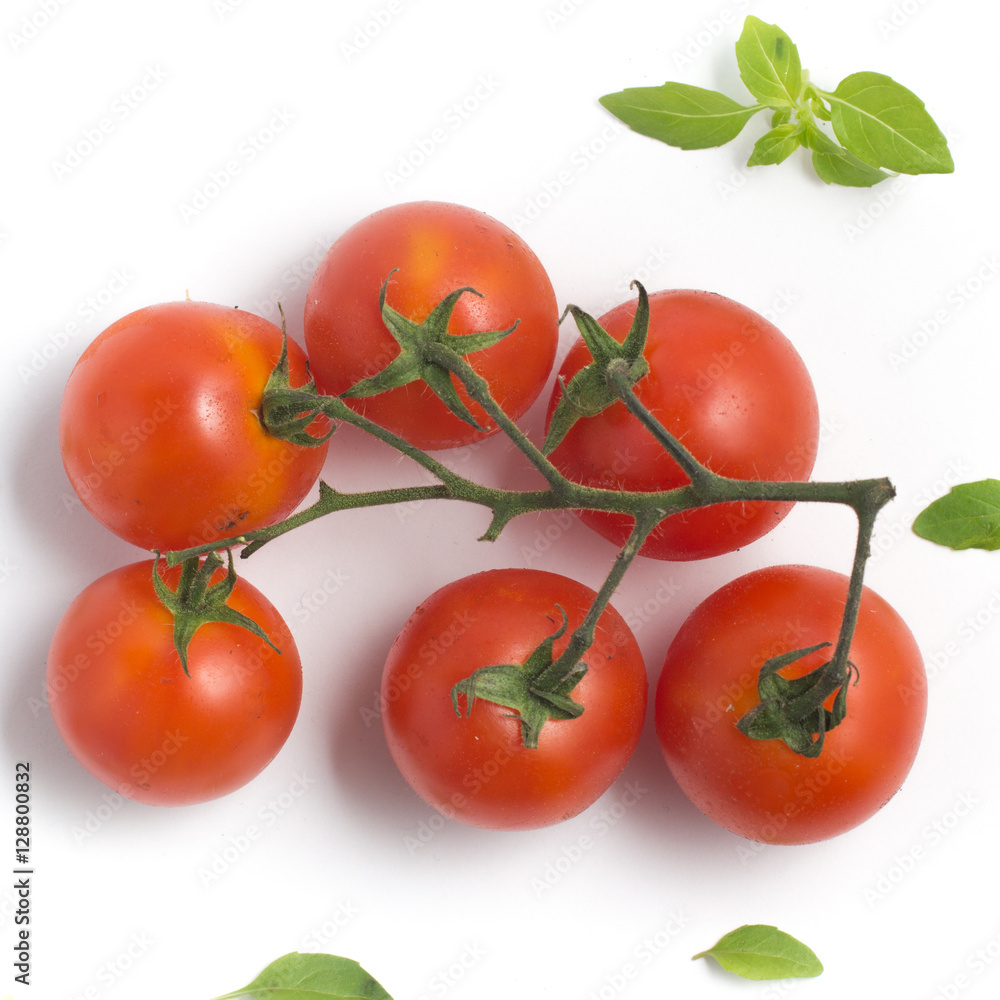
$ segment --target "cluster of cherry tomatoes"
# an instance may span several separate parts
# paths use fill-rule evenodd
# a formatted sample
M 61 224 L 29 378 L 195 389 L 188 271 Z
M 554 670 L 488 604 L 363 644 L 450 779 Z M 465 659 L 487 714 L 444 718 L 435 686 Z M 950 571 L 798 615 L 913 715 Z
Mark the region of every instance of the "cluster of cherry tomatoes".
M 263 393 L 284 354 L 281 328 L 235 308 L 186 301 L 143 308 L 113 323 L 85 350 L 69 377 L 59 418 L 64 469 L 81 501 L 110 531 L 149 551 L 177 551 L 228 539 L 276 523 L 296 509 L 315 486 L 326 459 L 329 419 L 319 415 L 308 426 L 310 440 L 273 435 L 261 415 Z M 846 595 L 846 577 L 813 567 L 785 565 L 752 573 L 723 588 L 695 610 L 670 647 L 654 697 L 657 734 L 670 770 L 689 797 L 709 816 L 746 838 L 796 844 L 836 835 L 869 817 L 897 790 L 914 761 L 927 703 L 921 658 L 908 629 L 884 600 L 865 589 L 850 658 L 858 674 L 848 714 L 816 758 L 795 753 L 779 741 L 749 740 L 734 723 L 756 703 L 759 667 L 774 654 L 836 639 Z M 592 804 L 620 775 L 636 746 L 647 714 L 647 675 L 637 643 L 620 615 L 608 605 L 583 660 L 588 668 L 571 694 L 583 713 L 544 724 L 535 747 L 527 746 L 517 714 L 484 698 L 454 697 L 454 686 L 482 666 L 526 663 L 546 641 L 557 656 L 594 601 L 590 588 L 545 570 L 511 569 L 480 573 L 440 589 L 419 607 L 391 647 L 383 674 L 381 716 L 392 755 L 411 787 L 443 814 L 498 830 L 537 827 L 571 817 Z M 124 795 L 152 804 L 191 804 L 227 794 L 259 774 L 284 744 L 299 710 L 303 672 L 291 633 L 263 594 L 218 566 L 210 580 L 191 566 L 154 569 L 167 587 L 202 597 L 222 589 L 226 605 L 259 625 L 266 638 L 226 616 L 195 629 L 183 661 L 176 647 L 176 621 L 154 589 L 153 559 L 112 571 L 86 588 L 66 611 L 51 644 L 46 687 L 56 724 L 73 755 L 100 780 Z M 422 201 L 386 209 L 355 224 L 331 247 L 308 287 L 304 318 L 304 349 L 287 341 L 287 382 L 337 397 L 396 360 L 401 348 L 382 320 L 380 290 L 394 310 L 418 323 L 460 287 L 476 289 L 455 302 L 448 333 L 512 329 L 506 337 L 466 358 L 512 420 L 523 415 L 549 383 L 558 345 L 559 311 L 550 280 L 535 254 L 509 229 L 480 211 Z M 738 479 L 808 480 L 818 448 L 818 407 L 809 374 L 789 341 L 767 320 L 729 299 L 706 292 L 671 290 L 651 295 L 646 375 L 634 388 L 644 405 L 710 470 Z M 685 473 L 619 401 L 574 423 L 549 457 L 569 481 L 621 490 L 658 491 L 685 484 Z M 424 451 L 460 446 L 498 431 L 455 379 L 452 387 L 476 422 L 463 421 L 419 378 L 348 404 Z M 770 531 L 788 511 L 787 503 L 719 504 L 668 517 L 647 537 L 642 556 L 688 561 L 729 553 Z M 587 510 L 581 519 L 620 546 L 632 530 L 628 516 Z M 569 379 L 591 360 L 582 340 L 571 348 L 551 389 L 550 418 Z M 622 303 L 598 321 L 619 342 L 626 336 L 637 305 Z M 817 665 L 818 653 L 793 665 L 792 675 Z

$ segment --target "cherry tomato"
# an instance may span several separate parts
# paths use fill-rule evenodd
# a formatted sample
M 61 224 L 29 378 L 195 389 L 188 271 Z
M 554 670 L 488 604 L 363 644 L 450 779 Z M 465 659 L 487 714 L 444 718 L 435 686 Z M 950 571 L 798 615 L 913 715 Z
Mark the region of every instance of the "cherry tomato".
M 287 516 L 314 487 L 328 448 L 300 446 L 269 434 L 259 415 L 265 384 L 281 353 L 281 330 L 255 314 L 208 303 L 182 301 L 142 308 L 113 323 L 86 348 L 69 377 L 61 405 L 59 435 L 64 468 L 79 499 L 107 528 L 128 541 L 147 549 L 176 550 L 263 527 Z M 290 340 L 288 354 L 291 385 L 300 386 L 309 379 L 304 352 Z
M 188 650 L 188 677 L 173 644 L 173 619 L 154 594 L 151 559 L 119 568 L 99 578 L 78 595 L 58 624 L 47 659 L 47 694 L 55 723 L 70 752 L 94 776 L 123 796 L 154 805 L 187 805 L 220 797 L 248 783 L 273 759 L 288 738 L 299 709 L 302 686 L 301 664 L 292 636 L 278 612 L 257 589 L 240 579 L 227 603 L 260 624 L 281 654 L 249 631 L 233 624 L 207 623 L 195 633 Z M 159 570 L 169 585 L 176 586 L 180 568 Z
M 715 822 L 748 839 L 779 844 L 805 844 L 837 836 L 868 819 L 894 795 L 911 769 L 921 739 L 926 711 L 926 676 L 917 644 L 902 619 L 884 599 L 865 587 L 849 658 L 859 671 L 857 681 L 848 688 L 845 720 L 827 732 L 820 755 L 810 758 L 794 752 L 780 740 L 753 740 L 737 730 L 735 722 L 759 702 L 757 684 L 760 668 L 771 656 L 836 640 L 849 584 L 845 575 L 814 567 L 796 565 L 765 568 L 741 577 L 712 594 L 687 619 L 670 645 L 654 697 L 657 735 L 670 771 L 692 802 Z M 792 679 L 828 661 L 833 647 L 801 659 L 780 673 Z
M 775 480 L 809 479 L 818 447 L 819 423 L 817 402 L 808 372 L 793 346 L 770 322 L 740 304 L 714 293 L 671 289 L 650 295 L 649 334 L 644 354 L 651 371 L 634 386 L 637 397 L 703 464 L 716 473 L 742 479 Z M 651 492 L 678 487 L 689 481 L 682 470 L 620 401 L 598 415 L 577 421 L 550 456 L 555 465 L 571 480 L 593 486 Z M 640 551 L 643 555 L 672 560 L 700 559 L 733 551 L 772 530 L 790 509 L 791 503 L 722 504 L 676 514 L 659 524 Z M 627 516 L 597 511 L 581 511 L 581 520 L 619 546 L 625 542 L 633 524 Z M 610 311 L 598 321 L 616 339 L 622 342 L 631 324 L 637 302 L 631 300 Z M 570 350 L 558 374 L 567 381 L 592 359 L 581 338 Z M 558 379 L 548 406 L 549 420 L 562 393 Z
M 423 201 L 383 209 L 356 223 L 332 245 L 316 272 L 308 289 L 304 319 L 305 341 L 318 384 L 327 393 L 337 395 L 386 366 L 399 352 L 399 346 L 385 326 L 379 308 L 379 291 L 388 278 L 386 303 L 408 318 L 420 323 L 449 293 L 469 285 L 483 297 L 466 293 L 458 300 L 447 329 L 452 335 L 506 329 L 518 322 L 517 329 L 497 345 L 466 355 L 468 361 L 488 383 L 492 394 L 511 418 L 518 419 L 539 395 L 553 367 L 558 338 L 558 311 L 554 291 L 541 262 L 517 234 L 486 214 L 460 205 Z M 463 445 L 497 432 L 495 427 L 459 386 L 459 394 L 484 431 L 479 431 L 453 414 L 421 379 L 368 398 L 348 400 L 360 412 L 424 450 Z
M 423 799 L 446 816 L 474 826 L 505 830 L 538 828 L 573 817 L 596 801 L 620 774 L 635 749 L 645 717 L 647 682 L 641 653 L 623 618 L 609 605 L 599 620 L 595 641 L 583 658 L 589 669 L 571 694 L 585 709 L 576 719 L 548 720 L 541 728 L 536 749 L 525 748 L 519 721 L 511 710 L 477 697 L 468 713 L 465 695 L 459 695 L 459 716 L 450 698 L 453 686 L 482 666 L 524 663 L 535 648 L 562 625 L 561 607 L 568 617 L 569 629 L 553 646 L 556 657 L 565 648 L 570 631 L 581 622 L 596 596 L 588 587 L 554 573 L 525 569 L 484 571 L 440 588 L 415 611 L 392 646 L 384 669 L 381 691 L 383 725 L 390 751 L 404 778 Z

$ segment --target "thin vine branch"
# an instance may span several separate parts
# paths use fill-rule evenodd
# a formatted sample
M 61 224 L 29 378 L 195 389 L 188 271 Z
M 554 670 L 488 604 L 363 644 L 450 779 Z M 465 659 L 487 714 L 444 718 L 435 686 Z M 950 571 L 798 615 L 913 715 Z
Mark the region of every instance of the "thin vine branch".
M 628 539 L 617 555 L 611 569 L 583 621 L 572 634 L 565 650 L 538 679 L 541 685 L 553 685 L 570 673 L 593 642 L 598 621 L 610 602 L 611 598 L 650 532 L 654 529 L 660 519 L 653 511 L 646 511 L 637 519 Z
M 434 352 L 435 360 L 460 380 L 471 398 L 490 416 L 501 430 L 544 477 L 556 494 L 562 495 L 569 482 L 511 418 L 493 397 L 487 381 L 479 374 L 465 358 L 442 347 Z
M 694 485 L 708 483 L 714 476 L 676 437 L 667 431 L 638 398 L 634 391 L 627 367 L 623 362 L 614 361 L 609 365 L 606 375 L 608 384 L 630 412 L 634 416 L 651 432 L 658 442 L 674 459 Z
M 846 671 L 850 648 L 858 618 L 862 596 L 864 575 L 870 552 L 870 544 L 875 523 L 881 504 L 876 507 L 874 503 L 855 506 L 858 519 L 858 533 L 847 598 L 843 615 L 841 628 L 832 661 Z

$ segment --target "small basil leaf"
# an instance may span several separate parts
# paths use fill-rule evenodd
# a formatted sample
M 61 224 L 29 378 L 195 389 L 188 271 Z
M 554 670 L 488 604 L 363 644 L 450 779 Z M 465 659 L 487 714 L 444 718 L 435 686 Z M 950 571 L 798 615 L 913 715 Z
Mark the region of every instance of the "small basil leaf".
M 722 937 L 712 948 L 697 954 L 693 958 L 712 957 L 726 970 L 744 978 L 758 981 L 814 977 L 822 974 L 823 966 L 812 950 L 790 935 L 770 925 L 744 925 Z
M 991 551 L 1000 549 L 1000 480 L 988 479 L 956 486 L 950 492 L 932 503 L 919 514 L 913 525 L 914 533 L 925 539 L 958 550 L 977 548 Z
M 863 71 L 844 78 L 832 94 L 823 94 L 829 104 L 833 129 L 842 144 L 865 163 L 904 174 L 949 173 L 954 170 L 954 164 L 944 136 L 917 96 L 886 75 Z
M 815 173 L 827 184 L 834 183 L 845 186 L 860 187 L 870 187 L 888 178 L 890 175 L 863 162 L 846 149 L 840 146 L 816 126 L 808 126 L 804 134 L 804 142 L 812 151 L 812 160 Z
M 747 107 L 718 92 L 684 84 L 668 82 L 658 87 L 629 88 L 600 98 L 600 104 L 636 132 L 686 150 L 709 148 L 723 145 L 737 136 L 752 116 L 761 109 L 760 105 Z
M 767 165 L 773 165 L 781 163 L 797 149 L 802 143 L 802 130 L 799 125 L 789 123 L 773 128 L 758 139 L 747 163 L 748 166 Z
M 829 122 L 832 118 L 829 110 L 823 102 L 817 97 L 813 97 L 809 99 L 809 107 L 815 116 L 820 120 Z
M 749 91 L 757 100 L 772 108 L 795 106 L 802 87 L 802 71 L 798 50 L 789 37 L 776 25 L 768 24 L 753 16 L 747 16 L 742 33 L 736 44 L 735 49 L 740 76 Z

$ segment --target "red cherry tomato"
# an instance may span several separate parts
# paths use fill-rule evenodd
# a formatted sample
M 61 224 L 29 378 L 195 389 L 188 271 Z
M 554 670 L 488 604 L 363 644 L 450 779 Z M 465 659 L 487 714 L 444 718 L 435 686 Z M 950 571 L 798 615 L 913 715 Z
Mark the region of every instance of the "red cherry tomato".
M 556 657 L 565 647 L 571 630 L 581 623 L 595 596 L 592 590 L 565 577 L 539 570 L 509 569 L 483 572 L 449 584 L 430 596 L 414 613 L 393 644 L 384 669 L 381 692 L 384 728 L 390 751 L 405 780 L 427 802 L 446 816 L 474 826 L 505 830 L 537 828 L 571 818 L 596 801 L 621 773 L 637 744 L 645 716 L 647 679 L 640 651 L 623 618 L 610 606 L 600 618 L 595 641 L 584 657 L 589 669 L 571 694 L 585 709 L 578 718 L 547 721 L 541 728 L 537 748 L 525 748 L 519 722 L 510 709 L 476 698 L 467 717 L 465 696 L 460 696 L 461 717 L 454 711 L 451 688 L 481 666 L 524 663 L 535 648 L 562 625 L 561 607 L 569 617 L 569 631 L 553 646 Z
M 293 639 L 279 613 L 256 588 L 239 579 L 228 604 L 257 622 L 280 650 L 280 654 L 252 632 L 232 624 L 208 623 L 196 631 L 188 650 L 188 677 L 173 646 L 173 619 L 154 594 L 151 559 L 116 569 L 93 582 L 73 601 L 56 630 L 47 659 L 47 692 L 54 721 L 69 750 L 89 772 L 121 795 L 153 805 L 185 805 L 217 798 L 245 785 L 271 761 L 288 738 L 299 709 L 302 686 L 301 664 Z M 176 586 L 180 567 L 160 572 L 171 587 Z
M 766 480 L 808 480 L 818 448 L 819 421 L 817 402 L 807 370 L 791 343 L 767 320 L 734 301 L 710 292 L 671 290 L 650 294 L 649 334 L 644 354 L 651 370 L 634 388 L 639 399 L 708 469 L 734 478 Z M 682 470 L 620 401 L 598 415 L 577 421 L 550 456 L 555 465 L 571 480 L 592 486 L 643 491 L 667 490 L 689 482 Z M 772 530 L 791 508 L 791 503 L 722 504 L 674 515 L 657 526 L 640 551 L 643 555 L 672 560 L 700 559 L 733 551 Z M 633 524 L 627 516 L 597 511 L 581 511 L 581 520 L 619 546 L 625 542 Z M 598 321 L 617 340 L 624 341 L 637 305 L 633 300 L 610 311 Z M 558 374 L 567 381 L 592 359 L 581 338 L 570 350 Z M 549 420 L 562 393 L 558 379 L 549 404 Z
M 74 490 L 86 508 L 115 534 L 146 549 L 177 550 L 270 525 L 290 514 L 315 484 L 325 459 L 327 446 L 305 447 L 274 437 L 265 428 L 259 415 L 264 387 L 281 354 L 281 329 L 252 313 L 208 303 L 181 301 L 142 308 L 113 323 L 87 347 L 71 373 L 61 403 L 59 434 L 63 463 Z M 300 347 L 289 341 L 288 352 L 291 385 L 308 382 L 307 361 Z M 329 424 L 318 418 L 318 431 Z
M 760 667 L 772 656 L 837 639 L 849 582 L 844 575 L 814 567 L 794 565 L 765 568 L 741 577 L 712 594 L 688 617 L 670 646 L 654 696 L 657 735 L 670 772 L 693 803 L 715 822 L 746 838 L 769 843 L 802 844 L 834 837 L 867 820 L 895 794 L 910 770 L 920 744 L 926 711 L 926 676 L 918 646 L 904 622 L 886 601 L 865 587 L 850 656 L 859 678 L 848 688 L 846 718 L 827 733 L 820 755 L 811 759 L 793 751 L 780 740 L 753 740 L 737 730 L 735 722 L 759 702 L 757 684 Z M 828 660 L 833 647 L 804 658 L 780 673 L 790 678 L 800 676 Z
M 518 419 L 539 395 L 552 369 L 558 340 L 558 310 L 553 288 L 539 259 L 516 233 L 486 214 L 462 206 L 428 201 L 398 205 L 378 211 L 354 225 L 333 244 L 315 273 L 308 290 L 304 318 L 305 343 L 318 384 L 326 392 L 335 396 L 385 367 L 399 352 L 399 346 L 385 326 L 379 308 L 379 291 L 388 278 L 386 303 L 408 318 L 421 323 L 448 294 L 468 285 L 483 297 L 466 293 L 458 300 L 447 329 L 453 334 L 507 329 L 519 320 L 516 330 L 499 343 L 468 355 L 467 360 L 488 383 L 492 394 L 511 418 Z M 464 445 L 496 432 L 496 428 L 460 386 L 459 394 L 485 431 L 479 431 L 449 411 L 421 380 L 367 398 L 347 400 L 358 411 L 424 450 Z

